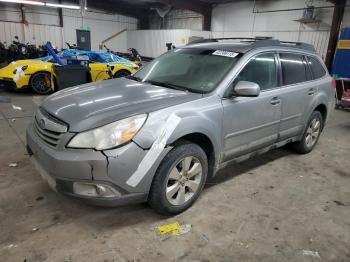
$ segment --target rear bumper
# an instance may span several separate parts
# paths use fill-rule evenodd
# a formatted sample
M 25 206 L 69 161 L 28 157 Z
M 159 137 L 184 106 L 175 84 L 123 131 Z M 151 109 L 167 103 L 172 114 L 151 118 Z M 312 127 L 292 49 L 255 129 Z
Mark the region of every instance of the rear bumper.
M 44 180 L 56 191 L 65 195 L 83 200 L 88 203 L 96 205 L 107 206 L 117 206 L 126 204 L 143 202 L 147 200 L 149 187 L 141 183 L 140 187 L 132 188 L 127 185 L 126 181 L 134 171 L 138 164 L 139 158 L 142 159 L 146 151 L 140 148 L 132 142 L 123 147 L 113 150 L 114 158 L 110 158 L 106 155 L 111 153 L 111 151 L 105 154 L 99 151 L 89 150 L 61 149 L 53 148 L 42 141 L 36 134 L 31 124 L 27 130 L 27 150 L 33 164 Z M 95 186 L 102 186 L 108 188 L 114 194 L 106 196 L 95 194 Z M 83 191 L 76 189 L 82 186 L 88 186 L 88 190 Z

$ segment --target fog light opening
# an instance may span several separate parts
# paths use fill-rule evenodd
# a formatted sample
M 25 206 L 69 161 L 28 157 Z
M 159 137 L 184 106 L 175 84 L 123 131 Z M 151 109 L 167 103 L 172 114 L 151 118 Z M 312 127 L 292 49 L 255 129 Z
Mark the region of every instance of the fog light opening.
M 73 186 L 73 190 L 75 194 L 83 196 L 97 197 L 110 198 L 116 197 L 120 197 L 122 195 L 117 190 L 110 186 L 105 184 L 95 183 L 74 182 Z

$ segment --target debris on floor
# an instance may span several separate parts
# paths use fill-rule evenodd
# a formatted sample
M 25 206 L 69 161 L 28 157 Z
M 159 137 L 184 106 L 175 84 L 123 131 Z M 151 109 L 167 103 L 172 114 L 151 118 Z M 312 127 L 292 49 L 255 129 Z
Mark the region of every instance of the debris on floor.
M 180 230 L 179 234 L 182 235 L 188 233 L 191 229 L 192 228 L 191 224 L 185 224 L 180 226 Z
M 13 104 L 12 103 L 12 107 L 14 110 L 18 110 L 22 111 L 22 108 Z
M 201 237 L 207 242 L 209 242 L 209 238 L 204 234 L 202 232 Z
M 6 246 L 5 245 L 4 249 L 11 249 L 16 247 L 18 246 L 14 244 L 10 244 Z
M 33 227 L 32 230 L 34 232 L 38 231 L 40 229 L 37 227 Z
M 256 191 L 250 194 L 251 199 L 252 198 L 256 196 L 259 192 L 260 191 Z
M 321 258 L 318 252 L 316 251 L 307 250 L 303 250 L 302 254 L 305 256 L 311 256 L 317 258 Z
M 191 229 L 192 228 L 191 224 L 185 224 L 181 225 L 177 222 L 169 224 L 167 224 L 160 226 L 157 228 L 159 233 L 162 235 L 169 234 L 177 236 L 180 235 L 188 233 Z
M 44 197 L 42 196 L 38 196 L 36 199 L 36 201 L 39 201 L 44 199 Z
M 242 242 L 237 242 L 237 244 L 246 248 L 250 247 L 249 246 L 249 245 Z
M 10 120 L 13 122 L 15 122 L 17 120 L 14 118 Z
M 16 163 L 11 163 L 7 166 L 12 167 L 17 167 L 19 165 Z
M 340 201 L 336 200 L 332 201 L 339 206 L 347 206 L 347 205 Z

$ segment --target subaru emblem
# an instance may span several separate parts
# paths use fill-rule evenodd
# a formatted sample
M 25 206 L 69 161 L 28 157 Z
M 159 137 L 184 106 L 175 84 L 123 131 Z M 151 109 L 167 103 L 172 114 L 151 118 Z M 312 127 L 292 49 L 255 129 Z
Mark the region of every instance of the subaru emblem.
M 45 123 L 44 119 L 41 119 L 39 122 L 39 124 L 40 128 L 44 129 L 45 127 Z

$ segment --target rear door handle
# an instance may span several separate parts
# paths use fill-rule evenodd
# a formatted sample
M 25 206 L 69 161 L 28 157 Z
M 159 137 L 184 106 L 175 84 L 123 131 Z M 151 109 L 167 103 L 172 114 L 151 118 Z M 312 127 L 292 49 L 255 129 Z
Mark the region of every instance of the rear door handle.
M 270 104 L 273 105 L 277 105 L 281 103 L 281 101 L 278 97 L 274 97 L 270 100 Z
M 309 89 L 308 94 L 309 96 L 310 94 L 310 96 L 315 94 L 315 90 L 316 89 L 313 88 Z

